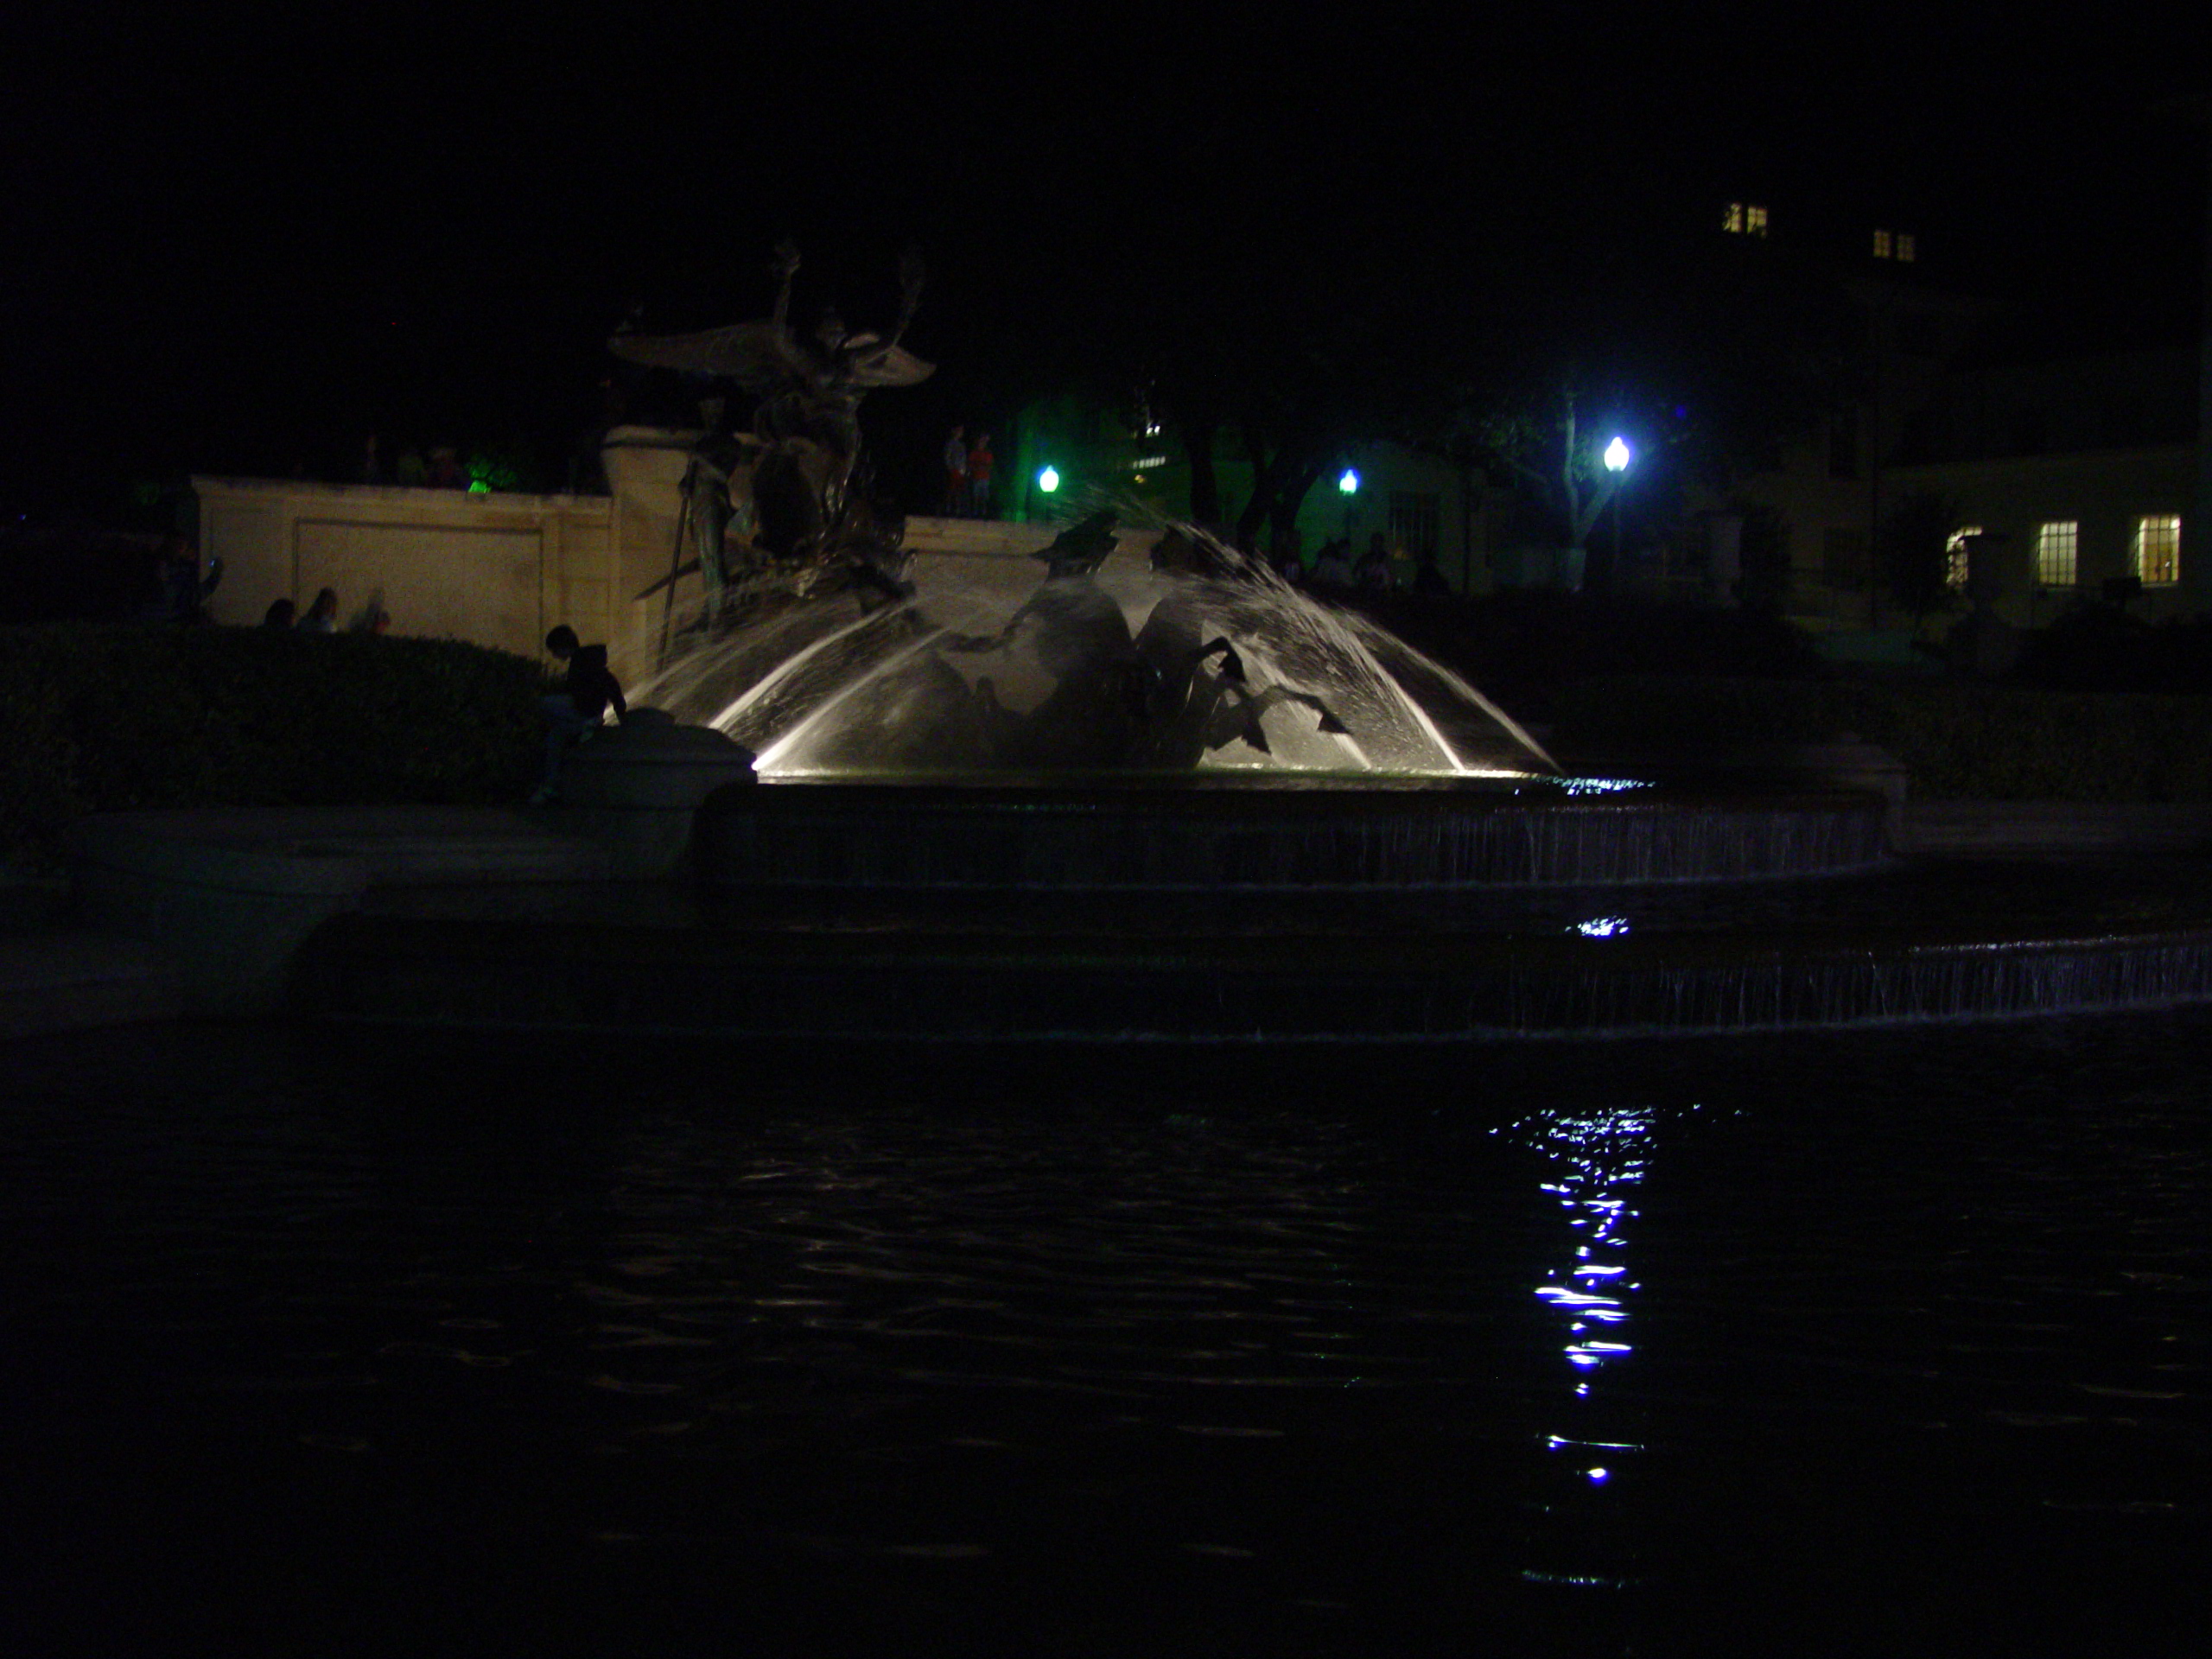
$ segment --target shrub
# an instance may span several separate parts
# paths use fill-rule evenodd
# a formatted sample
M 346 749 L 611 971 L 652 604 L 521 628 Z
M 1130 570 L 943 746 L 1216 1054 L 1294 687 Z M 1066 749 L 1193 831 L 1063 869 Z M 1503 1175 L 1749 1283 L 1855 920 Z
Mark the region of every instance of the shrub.
M 2110 604 L 2084 603 L 2069 607 L 2032 639 L 2012 677 L 2020 683 L 2065 690 L 2196 693 L 2212 692 L 2212 624 L 2202 619 L 2174 619 L 2153 625 Z
M 461 642 L 302 634 L 250 629 L 58 625 L 0 629 L 0 715 L 9 735 L 0 752 L 0 856 L 54 858 L 69 819 L 87 810 L 224 804 L 465 803 L 515 799 L 528 787 L 541 740 L 537 702 L 545 681 L 534 661 Z
M 1802 632 L 1771 614 L 1754 610 L 1631 599 L 1605 601 L 1541 589 L 1507 589 L 1478 597 L 1362 599 L 1357 605 L 1408 642 L 1459 671 L 1520 717 L 1548 721 L 1554 689 L 1596 672 L 1793 679 L 1826 676 L 1830 671 Z
M 1847 732 L 1883 746 L 1909 767 L 1915 793 L 1942 798 L 2164 802 L 2212 802 L 2212 700 L 2191 696 L 2115 693 L 2071 693 L 1954 682 L 1803 681 L 1608 676 L 1560 687 L 1553 698 L 1560 744 L 1624 753 L 1753 742 L 1821 742 Z

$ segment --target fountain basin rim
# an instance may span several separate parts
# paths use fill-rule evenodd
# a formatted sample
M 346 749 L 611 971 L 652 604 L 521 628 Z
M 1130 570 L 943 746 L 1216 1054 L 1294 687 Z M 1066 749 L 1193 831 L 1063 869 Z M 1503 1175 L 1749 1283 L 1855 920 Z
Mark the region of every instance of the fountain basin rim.
M 1562 785 L 1460 779 L 1418 787 L 1360 785 L 1339 779 L 1317 788 L 1208 788 L 1124 777 L 1115 787 L 1081 786 L 1056 777 L 1050 783 L 955 785 L 915 782 L 717 788 L 702 804 L 693 841 L 694 866 L 708 887 L 1024 889 L 1277 887 L 1281 890 L 1640 883 L 1827 874 L 1872 868 L 1885 858 L 1879 797 L 1848 791 L 1796 794 L 1658 791 L 1573 795 Z
M 816 772 L 771 770 L 760 773 L 760 783 L 794 789 L 918 791 L 940 791 L 969 798 L 992 793 L 1069 796 L 1108 791 L 1122 797 L 1136 791 L 1181 796 L 1210 793 L 1294 795 L 1321 792 L 1453 793 L 1511 793 L 1522 789 L 1558 785 L 1562 795 L 1574 781 L 1543 772 L 1502 771 L 1454 773 L 1376 771 L 1338 772 L 1256 768 L 1228 768 L 1192 771 L 1058 768 L 1026 772 L 1001 768 L 974 771 L 915 769 L 899 771 Z M 1641 780 L 1635 780 L 1635 791 L 1649 787 Z

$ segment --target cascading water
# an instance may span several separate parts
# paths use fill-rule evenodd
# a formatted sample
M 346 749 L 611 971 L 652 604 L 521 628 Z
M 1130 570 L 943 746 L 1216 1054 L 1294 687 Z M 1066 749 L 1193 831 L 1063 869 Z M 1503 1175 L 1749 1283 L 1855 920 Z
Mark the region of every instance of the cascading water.
M 1068 573 L 1020 556 L 921 561 L 912 596 L 895 600 L 853 590 L 820 596 L 772 589 L 752 595 L 751 619 L 729 632 L 698 640 L 635 693 L 685 721 L 712 726 L 755 752 L 765 778 L 946 778 L 1213 772 L 1432 778 L 1550 775 L 1558 770 L 1525 731 L 1465 682 L 1365 620 L 1335 612 L 1257 565 L 1247 569 L 1185 528 L 1160 528 L 1135 541 L 1179 532 L 1233 577 L 1149 568 L 1142 547 L 1124 546 L 1096 568 Z

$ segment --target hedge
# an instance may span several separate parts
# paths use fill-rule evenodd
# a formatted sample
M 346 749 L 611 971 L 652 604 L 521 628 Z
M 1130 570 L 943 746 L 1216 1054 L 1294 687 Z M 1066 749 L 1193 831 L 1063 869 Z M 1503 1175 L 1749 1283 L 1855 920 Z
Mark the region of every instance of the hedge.
M 2146 694 L 2070 692 L 1949 681 L 1803 680 L 1610 676 L 1584 679 L 1554 688 L 1551 701 L 1559 746 L 1625 753 L 1766 741 L 1822 742 L 1847 733 L 1884 747 L 1908 766 L 1915 794 L 1938 798 L 2105 802 L 2212 802 L 2212 697 Z
M 537 700 L 546 687 L 540 665 L 522 657 L 457 642 L 206 627 L 66 624 L 0 630 L 0 858 L 51 861 L 70 820 L 86 811 L 219 804 L 483 803 L 519 799 L 528 790 L 543 741 Z

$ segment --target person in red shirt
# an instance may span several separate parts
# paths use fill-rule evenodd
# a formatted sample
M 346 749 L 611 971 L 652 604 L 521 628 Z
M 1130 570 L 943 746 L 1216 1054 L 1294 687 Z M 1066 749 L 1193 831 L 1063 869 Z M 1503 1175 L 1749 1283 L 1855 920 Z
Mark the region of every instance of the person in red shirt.
M 971 514 L 986 519 L 991 517 L 991 482 L 995 462 L 988 432 L 979 434 L 966 459 Z

